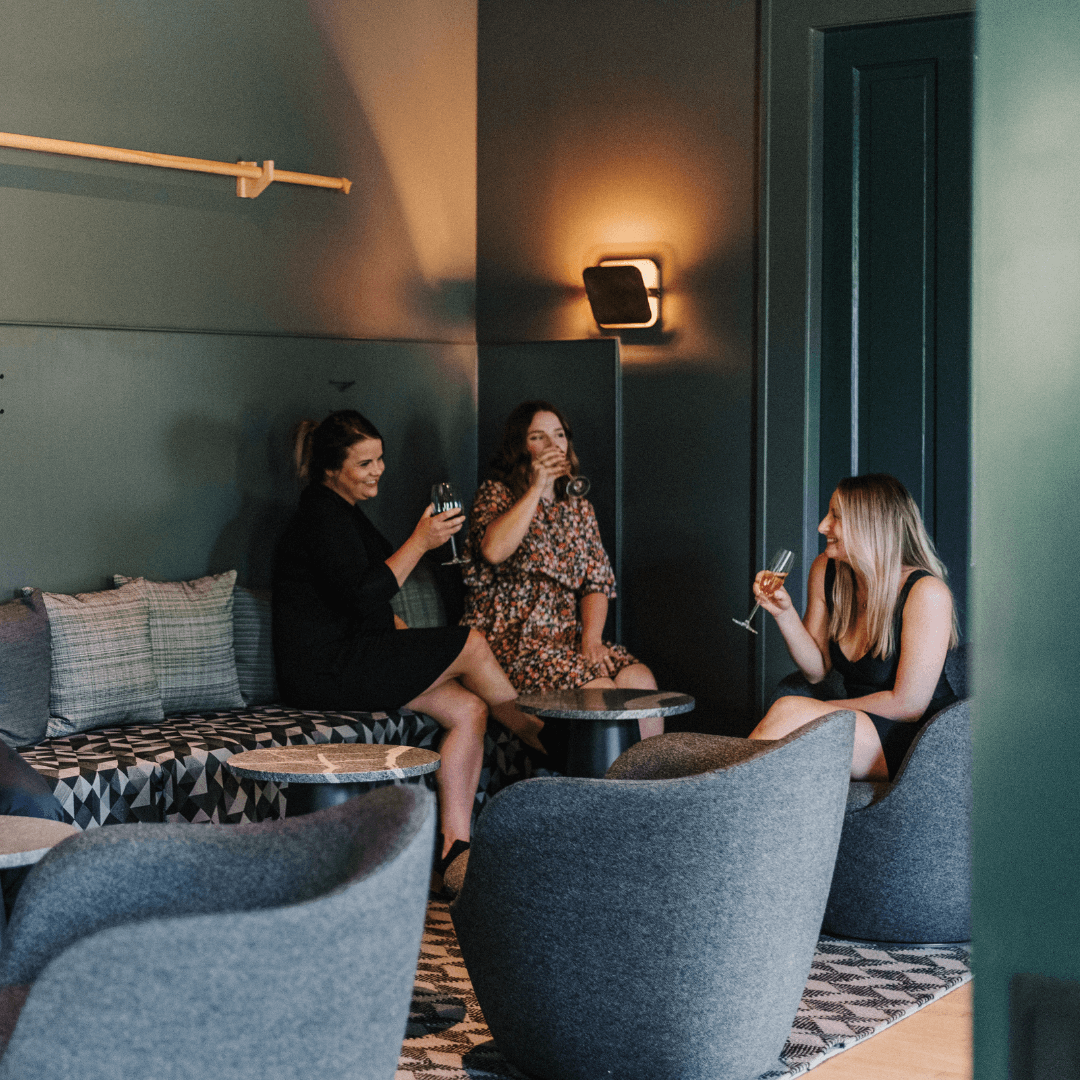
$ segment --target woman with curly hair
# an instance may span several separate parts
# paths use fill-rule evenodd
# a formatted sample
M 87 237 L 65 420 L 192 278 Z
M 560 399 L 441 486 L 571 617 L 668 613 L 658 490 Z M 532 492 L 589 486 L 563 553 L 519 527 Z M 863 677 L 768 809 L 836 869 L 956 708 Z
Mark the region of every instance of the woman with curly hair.
M 602 639 L 610 599 L 615 598 L 614 575 L 600 536 L 593 507 L 586 499 L 567 495 L 566 484 L 579 470 L 569 422 L 557 407 L 545 401 L 528 401 L 515 408 L 508 418 L 501 445 L 491 465 L 492 478 L 484 482 L 476 494 L 470 517 L 465 578 L 469 591 L 463 621 L 483 632 L 514 686 L 522 693 L 585 687 L 614 687 L 656 690 L 652 672 L 620 645 Z M 653 717 L 640 721 L 642 737 L 661 732 L 663 718 Z M 542 739 L 550 745 L 555 726 L 549 724 Z

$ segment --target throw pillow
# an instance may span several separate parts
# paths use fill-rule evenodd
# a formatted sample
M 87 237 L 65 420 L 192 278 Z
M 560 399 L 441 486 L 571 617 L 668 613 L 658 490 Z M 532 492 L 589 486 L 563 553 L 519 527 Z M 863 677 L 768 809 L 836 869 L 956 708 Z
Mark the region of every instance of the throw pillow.
M 433 570 L 422 558 L 391 601 L 392 610 L 412 629 L 417 629 L 443 626 L 447 624 L 446 615 Z
M 41 591 L 37 589 L 25 589 L 21 598 L 0 605 L 0 740 L 12 747 L 30 745 L 45 738 L 49 716 L 50 666 L 51 657 L 49 623 Z
M 237 586 L 233 595 L 233 635 L 236 667 L 241 696 L 247 705 L 258 705 L 279 701 L 280 697 L 276 682 L 272 637 L 272 621 L 270 594 L 256 592 Z
M 52 648 L 49 737 L 68 735 L 104 725 L 163 720 L 162 701 L 154 671 L 149 625 L 149 608 L 143 584 L 133 583 L 117 590 L 73 595 L 42 593 L 49 619 Z
M 154 668 L 165 714 L 243 708 L 234 657 L 232 615 L 236 570 L 228 572 L 189 581 L 155 582 L 114 574 L 114 581 L 119 587 L 135 581 L 145 588 L 149 607 L 149 628 Z

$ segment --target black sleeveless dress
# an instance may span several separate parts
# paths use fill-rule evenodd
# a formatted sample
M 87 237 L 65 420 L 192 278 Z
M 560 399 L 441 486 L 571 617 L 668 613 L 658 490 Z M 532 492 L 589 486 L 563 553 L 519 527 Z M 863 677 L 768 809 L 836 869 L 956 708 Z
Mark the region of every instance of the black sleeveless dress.
M 399 708 L 428 688 L 452 663 L 466 643 L 470 628 L 454 626 L 396 631 L 389 600 L 399 590 L 396 578 L 384 561 L 394 550 L 361 510 L 322 484 L 311 484 L 301 495 L 300 506 L 277 545 L 273 569 L 273 640 L 278 680 L 285 701 L 294 707 L 327 710 L 385 711 Z
M 854 663 L 844 655 L 837 641 L 829 639 L 829 653 L 833 668 L 842 676 L 847 698 L 860 697 L 894 688 L 900 657 L 900 645 L 904 607 L 911 589 L 917 580 L 931 575 L 926 570 L 915 570 L 908 577 L 898 597 L 893 620 L 894 651 L 891 657 L 883 659 L 866 654 Z M 890 779 L 895 776 L 915 736 L 928 719 L 941 709 L 958 700 L 942 669 L 929 706 L 917 721 L 901 721 L 866 713 L 874 724 L 882 745 Z M 835 560 L 828 560 L 824 582 L 825 599 L 830 617 L 833 610 L 832 590 L 836 575 Z

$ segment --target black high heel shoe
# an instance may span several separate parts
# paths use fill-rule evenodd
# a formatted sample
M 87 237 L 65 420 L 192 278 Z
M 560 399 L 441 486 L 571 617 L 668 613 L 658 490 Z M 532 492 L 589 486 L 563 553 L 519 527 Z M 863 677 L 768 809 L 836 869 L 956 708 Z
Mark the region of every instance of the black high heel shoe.
M 460 855 L 469 850 L 470 842 L 455 839 L 445 855 L 434 859 L 433 870 L 432 891 L 441 899 L 451 899 L 444 889 L 443 878 L 448 868 Z M 437 840 L 437 850 L 441 852 L 444 841 L 443 834 L 439 833 Z

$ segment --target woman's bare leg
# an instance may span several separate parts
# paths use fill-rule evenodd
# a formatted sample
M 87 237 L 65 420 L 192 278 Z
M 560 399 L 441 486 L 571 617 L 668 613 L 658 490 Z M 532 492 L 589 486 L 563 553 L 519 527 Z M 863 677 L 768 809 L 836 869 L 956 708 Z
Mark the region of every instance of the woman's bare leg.
M 441 762 L 436 778 L 443 837 L 442 856 L 448 852 L 455 839 L 469 841 L 473 805 L 482 767 L 483 743 L 488 711 L 483 702 L 455 680 L 448 680 L 418 696 L 408 703 L 408 708 L 430 715 L 446 730 L 439 748 Z
M 493 716 L 526 744 L 541 753 L 547 753 L 538 736 L 545 724 L 539 717 L 520 711 L 514 703 L 519 695 L 493 654 L 485 636 L 472 628 L 465 648 L 455 662 L 463 665 L 460 677 L 463 683 L 486 702 Z
M 615 677 L 615 685 L 620 688 L 657 691 L 658 687 L 654 675 L 646 665 L 639 663 L 635 663 L 620 670 Z M 660 716 L 639 718 L 639 729 L 641 740 L 664 732 L 664 718 Z
M 471 629 L 465 646 L 450 666 L 433 685 L 438 686 L 448 679 L 457 678 L 470 690 L 487 704 L 493 716 L 529 746 L 541 752 L 545 752 L 538 736 L 544 725 L 538 717 L 522 712 L 513 703 L 519 695 L 494 656 L 486 639 L 478 630 Z
M 771 740 L 782 738 L 813 720 L 843 708 L 843 703 L 828 703 L 805 697 L 785 696 L 776 701 L 761 721 L 750 734 L 749 738 Z M 851 774 L 851 780 L 888 781 L 888 769 L 877 730 L 867 714 L 853 709 L 856 717 L 855 743 Z

